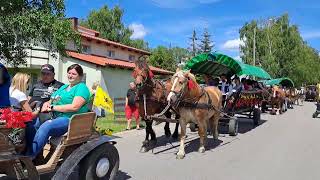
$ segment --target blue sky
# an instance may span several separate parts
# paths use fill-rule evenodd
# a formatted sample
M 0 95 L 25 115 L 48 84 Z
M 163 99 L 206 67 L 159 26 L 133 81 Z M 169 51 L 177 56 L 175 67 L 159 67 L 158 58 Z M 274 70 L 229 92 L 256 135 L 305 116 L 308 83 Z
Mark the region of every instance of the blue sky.
M 320 2 L 316 0 L 224 0 L 66 0 L 66 13 L 67 17 L 72 17 L 85 18 L 91 10 L 98 9 L 107 4 L 110 8 L 115 5 L 119 5 L 124 9 L 125 13 L 123 19 L 125 24 L 135 30 L 133 38 L 142 38 L 148 42 L 151 47 L 155 47 L 159 45 L 172 46 L 188 47 L 190 37 L 194 28 L 196 30 L 198 37 L 201 37 L 204 28 L 208 28 L 215 46 L 214 50 L 221 52 L 233 57 L 239 56 L 239 29 L 244 23 L 256 19 L 264 19 L 270 17 L 276 17 L 285 13 L 289 14 L 291 23 L 298 25 L 300 31 L 304 39 L 313 47 L 320 51 Z

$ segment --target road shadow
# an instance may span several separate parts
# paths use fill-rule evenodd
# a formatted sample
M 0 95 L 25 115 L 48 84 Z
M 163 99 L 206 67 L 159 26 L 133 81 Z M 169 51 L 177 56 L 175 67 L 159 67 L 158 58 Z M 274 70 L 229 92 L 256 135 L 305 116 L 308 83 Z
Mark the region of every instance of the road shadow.
M 186 156 L 189 153 L 193 152 L 197 152 L 199 148 L 200 144 L 200 139 L 199 137 L 195 139 L 186 143 L 185 150 Z M 215 140 L 211 137 L 208 137 L 206 140 L 206 145 L 205 147 L 206 151 L 209 151 L 216 148 L 217 147 L 221 144 L 223 143 L 223 141 L 219 139 Z
M 239 126 L 238 133 L 243 134 L 244 134 L 260 126 L 266 122 L 266 120 L 261 119 L 259 125 L 255 126 L 252 119 L 244 118 L 238 118 L 239 124 Z M 219 134 L 229 134 L 228 126 L 219 126 Z
M 119 170 L 116 177 L 114 178 L 117 180 L 125 180 L 133 178 L 127 173 L 120 170 Z

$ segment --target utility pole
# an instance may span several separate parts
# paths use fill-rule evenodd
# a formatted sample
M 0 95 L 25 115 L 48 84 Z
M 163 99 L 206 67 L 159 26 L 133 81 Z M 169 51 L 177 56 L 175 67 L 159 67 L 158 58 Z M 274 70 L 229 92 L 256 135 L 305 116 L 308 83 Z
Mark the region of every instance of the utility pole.
M 256 62 L 255 51 L 256 47 L 255 43 L 256 45 L 255 35 L 256 37 L 256 27 L 254 28 L 254 32 L 253 45 L 253 65 L 255 66 Z

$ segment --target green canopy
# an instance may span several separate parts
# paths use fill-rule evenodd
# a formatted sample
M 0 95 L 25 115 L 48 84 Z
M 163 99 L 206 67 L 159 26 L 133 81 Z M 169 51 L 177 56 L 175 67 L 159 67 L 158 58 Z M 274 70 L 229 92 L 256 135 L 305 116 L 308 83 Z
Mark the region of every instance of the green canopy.
M 274 79 L 263 81 L 266 85 L 281 85 L 287 87 L 293 87 L 294 85 L 293 81 L 289 78 L 276 78 L 278 79 Z
M 187 62 L 184 68 L 185 69 L 190 69 L 192 73 L 199 74 L 221 75 L 222 74 L 232 75 L 236 74 L 240 76 L 241 75 L 248 75 L 258 77 L 262 79 L 271 79 L 270 75 L 262 69 L 258 67 L 245 64 L 230 57 L 226 55 L 217 53 L 205 53 L 196 56 Z

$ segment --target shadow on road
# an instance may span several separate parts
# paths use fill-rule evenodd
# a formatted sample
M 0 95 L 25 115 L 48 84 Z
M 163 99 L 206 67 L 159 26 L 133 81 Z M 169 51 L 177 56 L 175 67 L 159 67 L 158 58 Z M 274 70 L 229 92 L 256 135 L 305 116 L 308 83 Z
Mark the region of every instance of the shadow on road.
M 119 170 L 115 179 L 120 180 L 126 180 L 132 178 L 130 175 L 127 175 L 129 174 L 124 172 L 120 170 Z
M 252 119 L 244 118 L 238 118 L 239 122 L 239 127 L 238 131 L 240 134 L 244 134 L 258 127 L 266 122 L 266 120 L 262 120 L 261 118 L 259 125 L 257 126 L 256 127 L 253 123 L 253 120 Z M 219 126 L 219 134 L 229 134 L 228 130 L 228 126 Z

